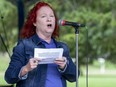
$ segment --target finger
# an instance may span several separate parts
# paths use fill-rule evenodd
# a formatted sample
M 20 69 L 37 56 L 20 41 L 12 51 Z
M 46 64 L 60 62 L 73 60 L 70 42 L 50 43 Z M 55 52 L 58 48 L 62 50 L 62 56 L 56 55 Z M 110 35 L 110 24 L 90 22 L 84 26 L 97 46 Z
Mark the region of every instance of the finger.
M 65 62 L 65 60 L 55 60 L 55 62 Z
M 65 62 L 65 59 L 60 59 L 62 58 L 54 60 L 60 62 Z
M 38 63 L 38 60 L 34 60 L 33 63 L 34 65 L 38 65 L 39 61 Z
M 32 59 L 33 63 L 37 63 L 38 62 L 37 58 L 34 58 Z
M 57 61 L 53 62 L 59 65 L 60 64 L 65 64 L 65 62 Z
M 30 65 L 33 66 L 37 66 L 38 64 L 38 60 L 34 59 L 36 58 L 31 58 L 33 59 L 30 59 Z

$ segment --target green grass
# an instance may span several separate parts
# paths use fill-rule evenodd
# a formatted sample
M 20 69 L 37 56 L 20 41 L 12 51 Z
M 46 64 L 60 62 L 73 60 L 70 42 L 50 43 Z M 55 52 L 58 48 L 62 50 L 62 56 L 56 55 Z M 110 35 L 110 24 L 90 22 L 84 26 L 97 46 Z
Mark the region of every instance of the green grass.
M 6 54 L 2 54 L 2 56 L 0 53 L 0 72 L 3 72 L 7 69 L 10 59 Z
M 88 74 L 89 72 L 88 81 L 88 87 L 116 87 L 116 71 L 114 67 L 115 65 L 116 67 L 116 65 L 110 64 L 110 63 L 105 66 L 107 66 L 108 66 L 108 68 L 106 67 L 106 69 L 105 73 L 100 73 L 99 69 L 99 65 L 97 64 L 100 64 L 96 62 L 96 63 L 93 64 L 95 65 L 89 65 L 89 70 Z M 5 82 L 4 78 L 4 74 L 6 69 L 7 69 L 10 59 L 11 58 L 7 58 L 9 57 L 5 55 L 0 55 L 0 85 L 9 85 Z M 80 76 L 78 80 L 78 87 L 87 87 L 86 84 L 87 84 L 86 81 L 87 81 L 86 78 L 85 73 L 86 75 L 86 70 L 85 66 L 82 67 L 83 75 L 84 76 Z M 67 87 L 76 87 L 76 82 L 73 83 L 67 82 Z
M 104 76 L 106 77 L 102 76 L 103 77 L 99 76 L 89 76 L 88 81 L 88 87 L 116 87 L 116 76 L 112 76 L 110 77 L 108 76 L 109 77 Z M 78 87 L 87 87 L 86 84 L 86 78 L 85 77 L 81 77 L 77 80 L 80 81 L 78 83 Z M 69 83 L 68 81 L 68 87 L 76 87 L 76 83 Z
M 97 76 L 90 76 L 88 79 L 88 87 L 116 87 L 116 76 L 108 77 L 110 76 L 106 77 L 101 76 L 103 77 Z M 86 87 L 86 78 L 81 76 L 78 80 L 79 82 L 78 83 L 78 87 Z M 76 82 L 73 83 L 67 82 L 67 87 L 76 87 Z M 6 83 L 3 79 L 2 80 L 0 76 L 0 85 L 6 85 Z M 7 83 L 7 85 L 8 85 L 8 84 Z
M 89 77 L 89 87 L 116 87 L 116 77 Z
M 4 54 L 0 54 L 0 85 L 4 85 L 7 84 L 4 79 L 4 74 L 8 66 L 10 59 L 8 56 L 9 55 Z

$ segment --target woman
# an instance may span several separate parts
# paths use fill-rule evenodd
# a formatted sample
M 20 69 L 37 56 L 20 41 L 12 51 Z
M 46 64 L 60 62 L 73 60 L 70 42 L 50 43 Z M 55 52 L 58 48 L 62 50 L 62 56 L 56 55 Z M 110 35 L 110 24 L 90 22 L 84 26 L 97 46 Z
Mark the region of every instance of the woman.
M 21 33 L 21 37 L 23 38 L 17 45 L 14 49 L 13 52 L 9 66 L 5 73 L 5 78 L 6 82 L 10 84 L 15 84 L 16 82 L 16 87 L 67 87 L 66 84 L 66 80 L 73 82 L 76 80 L 76 67 L 74 63 L 72 61 L 69 54 L 69 50 L 66 44 L 56 41 L 56 39 L 59 35 L 59 31 L 57 23 L 57 18 L 54 11 L 50 5 L 44 2 L 38 2 L 33 8 L 30 12 L 26 21 L 24 25 Z M 55 58 L 57 59 L 53 62 L 55 63 L 47 64 L 40 64 L 38 63 L 42 60 L 39 58 L 34 58 L 34 48 L 63 48 L 63 57 L 61 58 Z

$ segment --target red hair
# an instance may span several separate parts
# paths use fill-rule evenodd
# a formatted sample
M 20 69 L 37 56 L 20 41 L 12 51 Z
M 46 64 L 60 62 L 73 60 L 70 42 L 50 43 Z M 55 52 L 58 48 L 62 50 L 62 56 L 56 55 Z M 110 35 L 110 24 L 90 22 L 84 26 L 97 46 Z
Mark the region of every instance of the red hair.
M 36 23 L 36 20 L 37 14 L 36 14 L 39 9 L 44 6 L 47 6 L 51 8 L 52 9 L 55 16 L 55 28 L 53 33 L 52 36 L 53 37 L 55 38 L 59 36 L 59 30 L 57 22 L 57 18 L 55 12 L 52 7 L 48 4 L 44 2 L 38 2 L 31 10 L 28 15 L 27 19 L 22 29 L 20 34 L 21 38 L 28 38 L 35 34 L 36 32 L 36 28 L 33 24 L 35 21 Z

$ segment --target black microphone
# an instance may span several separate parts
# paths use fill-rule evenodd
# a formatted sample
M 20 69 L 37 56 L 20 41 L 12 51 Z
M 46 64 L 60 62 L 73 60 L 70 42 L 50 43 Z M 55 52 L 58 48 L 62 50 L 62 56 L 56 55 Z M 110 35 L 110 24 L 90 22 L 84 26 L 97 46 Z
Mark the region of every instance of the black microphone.
M 63 20 L 59 20 L 59 22 L 58 22 L 60 26 L 66 26 L 67 24 L 67 26 L 80 27 L 85 27 L 85 24 L 81 24 L 76 22 L 71 22 Z

